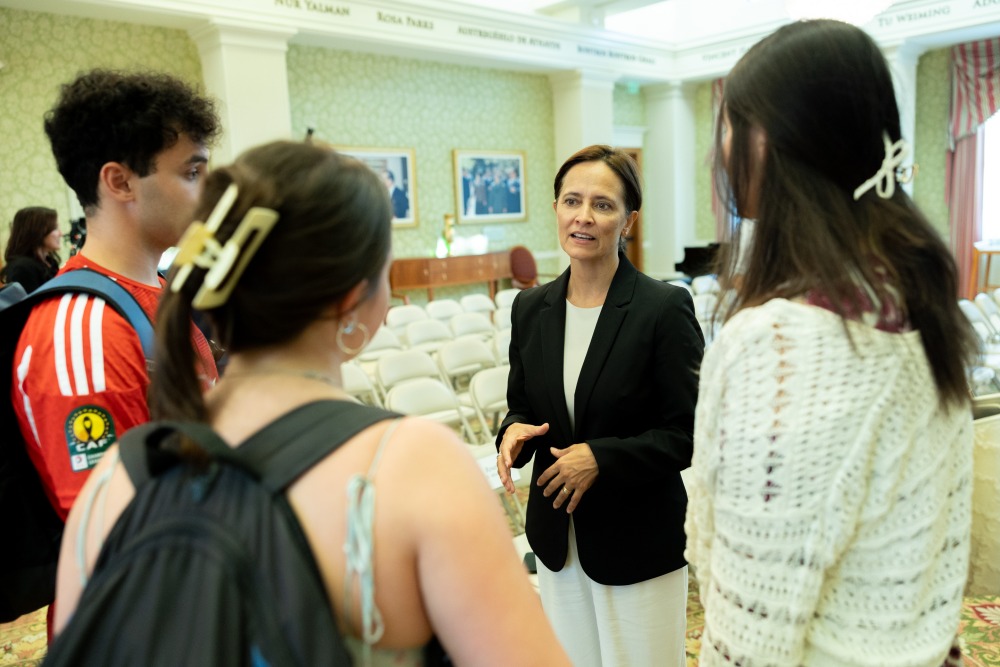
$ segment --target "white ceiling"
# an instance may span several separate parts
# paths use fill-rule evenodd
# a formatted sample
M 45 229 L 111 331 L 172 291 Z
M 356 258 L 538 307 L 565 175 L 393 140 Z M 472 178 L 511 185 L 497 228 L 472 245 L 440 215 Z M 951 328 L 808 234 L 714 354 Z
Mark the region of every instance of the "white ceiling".
M 644 37 L 668 43 L 699 41 L 718 37 L 749 28 L 768 25 L 791 18 L 784 0 L 504 0 L 502 5 L 492 0 L 454 0 L 460 3 L 524 13 L 548 16 L 586 24 L 625 34 Z M 810 3 L 818 8 L 831 3 L 827 0 L 816 0 Z M 846 0 L 839 0 L 838 5 L 851 4 Z

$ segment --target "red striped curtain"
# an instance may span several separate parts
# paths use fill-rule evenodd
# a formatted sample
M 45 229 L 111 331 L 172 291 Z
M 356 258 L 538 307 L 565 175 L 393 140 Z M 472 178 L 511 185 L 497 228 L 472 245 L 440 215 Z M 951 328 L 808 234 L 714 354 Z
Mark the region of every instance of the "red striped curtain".
M 985 40 L 956 45 L 952 49 L 952 97 L 951 134 L 953 145 L 962 138 L 975 133 L 978 127 L 1000 108 L 1000 38 Z
M 973 244 L 981 239 L 982 186 L 983 160 L 981 130 L 960 139 L 949 157 L 949 168 L 951 184 L 950 192 L 949 221 L 951 247 L 958 266 L 959 295 L 971 299 L 975 296 L 975 289 L 970 286 L 970 279 Z
M 959 44 L 952 48 L 952 89 L 950 127 L 951 148 L 948 158 L 949 172 L 946 176 L 946 198 L 948 203 L 952 250 L 958 263 L 960 294 L 972 299 L 975 294 L 966 294 L 969 290 L 973 243 L 981 239 L 981 230 L 983 155 L 981 125 L 1000 108 L 1000 38 Z

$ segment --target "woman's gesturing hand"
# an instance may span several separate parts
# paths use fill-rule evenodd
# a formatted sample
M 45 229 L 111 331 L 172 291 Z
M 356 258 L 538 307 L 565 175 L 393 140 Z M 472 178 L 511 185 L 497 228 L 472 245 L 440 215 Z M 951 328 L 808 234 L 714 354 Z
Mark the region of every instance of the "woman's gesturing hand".
M 568 499 L 567 513 L 573 513 L 586 491 L 592 486 L 598 475 L 600 469 L 588 443 L 578 443 L 563 449 L 551 448 L 551 452 L 558 460 L 539 476 L 537 483 L 540 487 L 545 487 L 542 495 L 549 497 L 555 494 L 553 507 L 559 509 Z
M 518 456 L 525 441 L 534 437 L 545 434 L 549 428 L 548 422 L 538 426 L 519 423 L 515 423 L 508 427 L 504 434 L 498 453 L 497 462 L 497 467 L 500 479 L 508 493 L 513 494 L 515 490 L 514 483 L 510 476 L 510 469 L 513 462 Z

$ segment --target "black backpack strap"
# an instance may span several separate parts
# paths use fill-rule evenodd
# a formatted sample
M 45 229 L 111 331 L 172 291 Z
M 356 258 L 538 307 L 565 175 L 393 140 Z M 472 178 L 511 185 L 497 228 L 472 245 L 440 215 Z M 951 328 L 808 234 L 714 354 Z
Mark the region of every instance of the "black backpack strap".
M 145 358 L 149 360 L 153 359 L 154 341 L 153 325 L 145 312 L 130 293 L 110 277 L 92 270 L 84 268 L 60 274 L 45 283 L 28 296 L 34 303 L 46 297 L 71 292 L 81 292 L 102 298 L 117 312 L 128 321 L 138 334 Z
M 401 416 L 381 409 L 346 401 L 323 400 L 307 404 L 292 411 L 264 428 L 234 450 L 244 466 L 255 473 L 267 489 L 274 494 L 282 492 L 302 474 L 353 436 L 376 423 Z
M 235 458 L 231 447 L 220 438 L 208 425 L 196 422 L 156 421 L 139 425 L 126 432 L 118 442 L 121 461 L 135 488 L 139 487 L 164 469 L 176 463 L 177 458 L 171 454 L 163 451 L 160 445 L 164 439 L 178 432 L 183 434 L 201 446 L 214 458 L 231 460 Z

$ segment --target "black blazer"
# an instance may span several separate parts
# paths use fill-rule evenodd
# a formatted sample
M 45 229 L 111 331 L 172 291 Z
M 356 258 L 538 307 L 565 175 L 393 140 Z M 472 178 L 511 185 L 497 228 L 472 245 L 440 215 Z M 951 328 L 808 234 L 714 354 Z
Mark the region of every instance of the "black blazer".
M 563 448 L 582 441 L 591 445 L 600 473 L 573 513 L 581 567 L 593 581 L 606 585 L 626 585 L 648 580 L 684 567 L 686 493 L 679 473 L 691 464 L 698 369 L 705 346 L 688 291 L 644 276 L 620 253 L 619 263 L 583 364 L 575 393 L 576 429 L 571 428 L 563 385 L 563 356 L 569 269 L 553 282 L 519 293 L 513 304 L 507 415 L 500 428 L 497 445 L 510 424 L 551 425 L 547 434 L 528 440 L 514 464 L 518 468 L 535 455 L 525 531 L 534 553 L 552 571 L 562 570 L 567 554 L 569 517 L 564 506 L 556 511 L 535 482 L 555 460 L 548 447 Z

